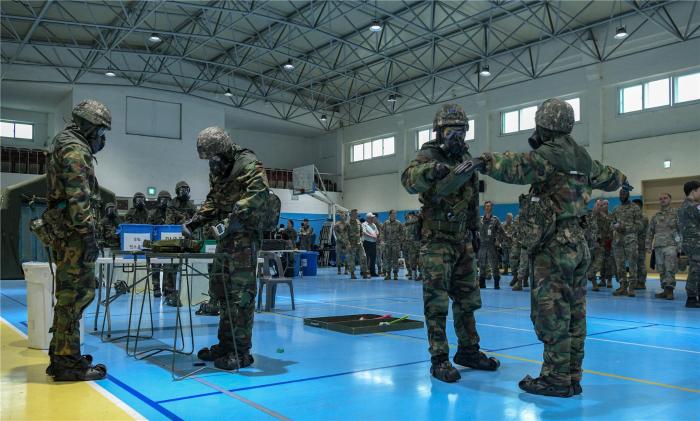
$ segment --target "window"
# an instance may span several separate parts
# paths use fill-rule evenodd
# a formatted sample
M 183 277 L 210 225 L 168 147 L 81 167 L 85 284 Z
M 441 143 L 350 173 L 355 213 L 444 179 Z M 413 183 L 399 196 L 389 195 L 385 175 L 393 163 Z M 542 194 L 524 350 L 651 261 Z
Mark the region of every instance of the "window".
M 417 131 L 417 150 L 421 148 L 423 144 L 435 138 L 435 134 L 431 128 L 420 130 Z M 465 136 L 465 141 L 475 140 L 475 124 L 474 120 L 469 120 L 469 128 Z
M 565 100 L 565 101 L 571 105 L 574 111 L 575 120 L 576 122 L 580 121 L 580 98 L 576 98 Z
M 354 144 L 351 149 L 351 162 L 356 162 L 384 156 L 392 155 L 395 153 L 394 142 L 394 137 L 381 138 Z
M 678 103 L 697 100 L 700 100 L 700 73 L 690 74 L 674 78 L 675 82 L 674 87 L 674 103 Z
M 670 77 L 646 82 L 631 86 L 625 87 L 620 89 L 619 100 L 619 112 L 622 114 L 631 112 L 672 105 L 684 102 L 700 100 L 700 73 L 693 73 L 674 77 Z
M 33 124 L 20 123 L 16 123 L 11 121 L 0 121 L 0 136 L 7 138 L 15 139 L 32 140 L 33 138 Z

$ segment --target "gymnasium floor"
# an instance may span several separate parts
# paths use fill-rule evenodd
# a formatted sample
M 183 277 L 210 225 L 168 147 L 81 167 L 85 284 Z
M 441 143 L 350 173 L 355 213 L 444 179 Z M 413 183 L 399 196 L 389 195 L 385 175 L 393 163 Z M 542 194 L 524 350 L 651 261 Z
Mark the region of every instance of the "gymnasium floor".
M 294 280 L 297 310 L 292 312 L 286 287 L 279 287 L 276 313 L 256 313 L 253 351 L 256 364 L 236 374 L 207 371 L 183 381 L 172 381 L 169 354 L 161 354 L 141 362 L 125 354 L 125 341 L 102 343 L 97 335 L 87 334 L 84 351 L 109 366 L 109 378 L 95 383 L 52 384 L 43 373 L 47 359 L 45 353 L 26 349 L 27 314 L 24 281 L 3 281 L 0 304 L 2 320 L 2 419 L 35 419 L 122 419 L 130 417 L 152 419 L 255 419 L 342 420 L 543 419 L 676 420 L 700 417 L 700 311 L 685 309 L 684 282 L 679 282 L 676 301 L 661 301 L 651 298 L 659 283 L 650 279 L 647 291 L 639 291 L 636 298 L 612 298 L 609 291 L 588 294 L 588 332 L 583 395 L 563 400 L 522 394 L 516 384 L 525 374 L 538 375 L 542 348 L 533 331 L 529 317 L 529 293 L 490 289 L 482 290 L 483 307 L 476 315 L 482 347 L 501 360 L 501 369 L 494 373 L 461 370 L 463 380 L 451 385 L 430 378 L 425 329 L 383 334 L 352 336 L 303 325 L 303 317 L 366 313 L 405 315 L 422 321 L 421 285 L 413 281 L 353 281 L 335 276 L 335 268 L 319 269 L 319 276 Z M 212 344 L 216 335 L 217 318 L 195 316 L 195 349 Z M 174 308 L 156 306 L 157 336 L 166 343 L 173 344 Z M 124 329 L 128 315 L 128 297 L 123 295 L 113 306 L 114 329 Z M 178 357 L 178 371 L 193 371 L 196 357 Z M 95 311 L 92 305 L 85 318 L 91 322 Z M 449 324 L 450 343 L 457 343 Z

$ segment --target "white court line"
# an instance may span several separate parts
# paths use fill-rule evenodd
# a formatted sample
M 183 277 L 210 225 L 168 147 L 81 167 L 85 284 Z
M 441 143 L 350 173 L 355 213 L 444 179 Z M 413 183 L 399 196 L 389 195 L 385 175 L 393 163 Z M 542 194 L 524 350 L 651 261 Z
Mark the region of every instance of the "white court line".
M 625 345 L 644 347 L 679 352 L 683 352 L 695 354 L 700 354 L 699 351 L 681 349 L 636 343 L 630 342 L 610 340 L 600 338 L 588 337 L 585 340 L 617 343 Z M 297 298 L 295 300 L 335 306 L 354 308 L 371 311 L 377 311 L 383 313 L 392 313 L 392 311 L 373 308 L 325 302 L 321 301 Z M 528 329 L 482 323 L 476 323 L 477 326 L 483 326 L 511 330 L 536 333 L 532 329 Z M 402 313 L 410 316 L 425 319 L 424 315 L 406 313 Z M 447 322 L 453 322 L 453 319 L 447 318 Z
M 105 389 L 94 381 L 87 381 L 86 383 L 103 396 L 136 420 L 145 421 L 147 419 L 120 399 Z M 7 321 L 4 317 L 0 316 L 0 320 L 3 322 L 14 331 L 24 338 L 28 338 L 28 335 L 20 330 L 11 323 Z

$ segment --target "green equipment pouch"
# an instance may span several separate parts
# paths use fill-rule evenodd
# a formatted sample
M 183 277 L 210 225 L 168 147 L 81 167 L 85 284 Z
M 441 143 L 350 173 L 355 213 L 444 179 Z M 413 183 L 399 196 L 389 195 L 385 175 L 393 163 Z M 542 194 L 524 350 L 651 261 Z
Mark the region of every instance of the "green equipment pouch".
M 538 195 L 532 192 L 520 196 L 520 213 L 521 235 L 521 245 L 528 250 L 528 254 L 534 254 L 545 244 L 550 240 L 556 231 L 556 213 L 554 203 L 548 195 Z
M 188 239 L 171 239 L 167 240 L 161 240 L 153 241 L 144 239 L 143 248 L 154 252 L 167 253 L 199 253 L 203 245 L 203 241 Z

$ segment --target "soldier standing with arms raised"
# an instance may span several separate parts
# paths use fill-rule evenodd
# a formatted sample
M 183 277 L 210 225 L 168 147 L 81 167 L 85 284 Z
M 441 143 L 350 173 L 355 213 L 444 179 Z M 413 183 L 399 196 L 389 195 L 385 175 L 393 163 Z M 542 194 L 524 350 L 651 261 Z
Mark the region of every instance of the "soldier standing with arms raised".
M 441 107 L 434 119 L 433 128 L 437 139 L 425 143 L 402 175 L 402 184 L 410 194 L 419 194 L 419 199 L 422 204 L 422 223 L 420 265 L 423 277 L 423 297 L 431 360 L 431 376 L 445 382 L 455 382 L 461 378 L 460 372 L 449 362 L 449 346 L 446 334 L 446 324 L 449 302 L 452 298 L 454 326 L 458 341 L 458 349 L 454 358 L 454 363 L 476 369 L 494 371 L 500 366 L 499 361 L 492 357 L 488 357 L 480 350 L 474 312 L 481 307 L 480 289 L 476 277 L 476 265 L 472 242 L 478 227 L 478 178 L 476 174 L 465 176 L 455 175 L 455 167 L 471 158 L 465 138 L 468 127 L 467 115 L 459 105 L 449 104 Z
M 566 102 L 556 99 L 548 99 L 538 108 L 535 118 L 536 130 L 528 140 L 534 151 L 525 153 L 488 153 L 460 167 L 455 171 L 468 173 L 472 167 L 500 181 L 515 184 L 531 184 L 530 193 L 521 207 L 520 221 L 530 257 L 534 263 L 531 317 L 538 337 L 544 344 L 544 361 L 539 378 L 533 378 L 528 375 L 518 384 L 527 393 L 560 397 L 568 397 L 583 392 L 580 385 L 586 332 L 586 273 L 591 260 L 579 219 L 587 213 L 587 201 L 593 188 L 611 191 L 622 185 L 629 188 L 624 175 L 615 169 L 592 160 L 584 148 L 577 144 L 570 135 L 575 121 L 573 108 Z
M 104 148 L 106 131 L 111 129 L 111 113 L 105 105 L 93 100 L 84 100 L 72 109 L 72 122 L 54 138 L 52 151 L 47 164 L 47 177 L 48 213 L 57 217 L 47 219 L 53 221 L 52 228 L 58 239 L 52 246 L 56 263 L 54 320 L 50 331 L 53 335 L 49 348 L 50 364 L 45 372 L 57 381 L 75 381 L 98 380 L 106 377 L 107 369 L 103 364 L 92 365 L 92 355 L 81 355 L 79 326 L 83 311 L 94 300 L 96 283 L 94 263 L 98 257 L 96 207 L 99 200 L 99 188 L 94 169 L 94 155 Z

